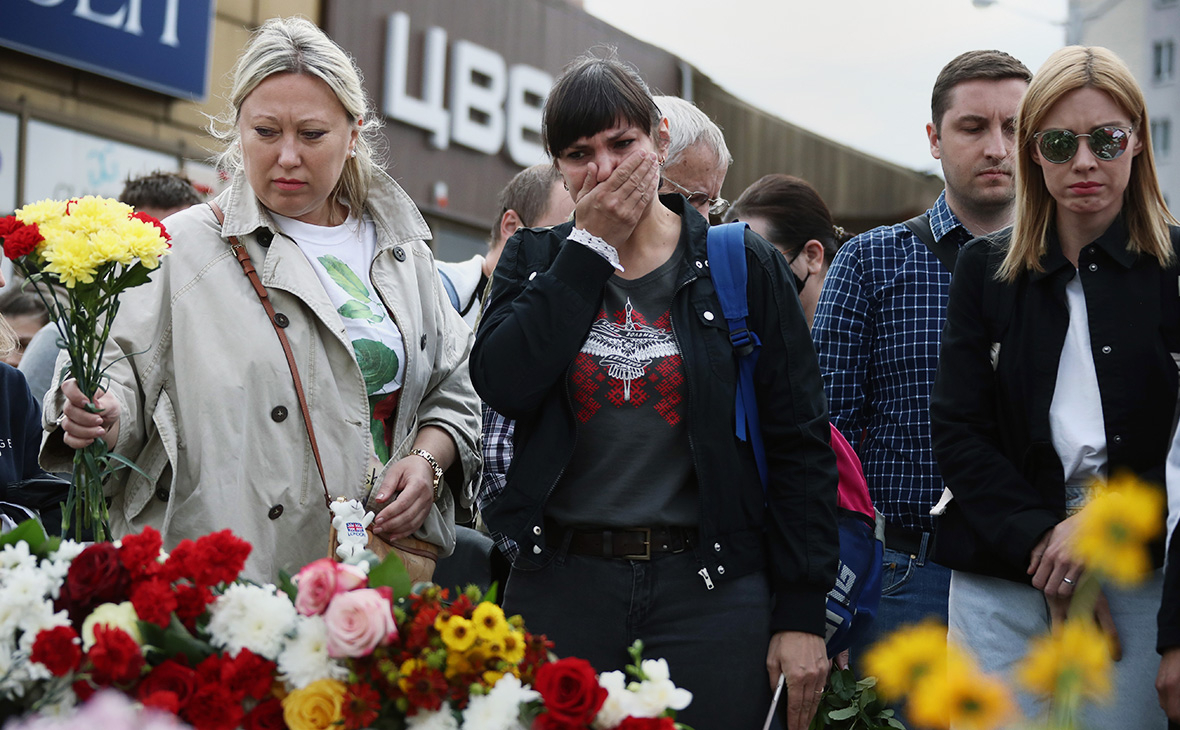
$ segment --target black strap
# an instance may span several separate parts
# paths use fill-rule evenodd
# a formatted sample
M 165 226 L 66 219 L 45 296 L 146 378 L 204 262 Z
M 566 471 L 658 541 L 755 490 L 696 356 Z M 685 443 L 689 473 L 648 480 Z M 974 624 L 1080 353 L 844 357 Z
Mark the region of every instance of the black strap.
M 950 237 L 945 237 L 940 241 L 936 240 L 932 231 L 928 214 L 922 214 L 906 221 L 904 225 L 912 232 L 932 251 L 947 270 L 953 274 L 959 248 Z

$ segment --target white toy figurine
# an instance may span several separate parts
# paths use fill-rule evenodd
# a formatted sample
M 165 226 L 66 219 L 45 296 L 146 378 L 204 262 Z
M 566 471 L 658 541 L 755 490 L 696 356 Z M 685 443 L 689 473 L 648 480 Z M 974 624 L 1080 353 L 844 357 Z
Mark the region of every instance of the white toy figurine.
M 361 502 L 355 499 L 345 500 L 342 496 L 330 505 L 333 513 L 332 525 L 336 530 L 338 546 L 335 551 L 337 556 L 344 562 L 356 562 L 362 557 L 367 547 L 369 537 L 366 529 L 374 518 L 374 513 L 365 509 Z

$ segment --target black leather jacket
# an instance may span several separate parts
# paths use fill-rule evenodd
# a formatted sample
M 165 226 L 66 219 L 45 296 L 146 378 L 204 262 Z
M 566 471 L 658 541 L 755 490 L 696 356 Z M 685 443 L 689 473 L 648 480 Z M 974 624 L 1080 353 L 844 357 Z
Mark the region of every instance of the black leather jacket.
M 1011 285 L 993 278 L 1007 246 L 1007 231 L 992 239 L 976 239 L 961 251 L 952 283 L 939 363 L 930 403 L 934 449 L 942 476 L 956 499 L 940 523 L 935 558 L 951 567 L 1026 582 L 1031 550 L 1047 530 L 1065 518 L 1064 473 L 1052 440 L 1049 413 L 1069 317 L 1065 286 L 1076 273 L 1053 238 L 1042 261 L 1043 271 L 1023 274 Z M 1126 231 L 1120 218 L 1101 237 L 1080 251 L 1079 266 L 1085 292 L 1093 358 L 1099 388 L 1106 435 L 1108 474 L 1126 469 L 1162 488 L 1178 379 L 1173 353 L 1180 354 L 1180 298 L 1175 267 L 1163 271 L 1154 257 L 1128 252 Z M 1162 565 L 1162 538 L 1154 546 L 1154 565 Z M 999 354 L 994 371 L 991 358 Z
M 709 274 L 706 251 L 707 223 L 678 194 L 660 197 L 689 226 L 689 244 L 672 303 L 673 330 L 680 346 L 686 375 L 688 431 L 700 497 L 700 544 L 696 549 L 702 580 L 709 586 L 768 567 L 775 600 L 771 629 L 804 631 L 823 636 L 825 595 L 835 582 L 838 551 L 836 516 L 837 469 L 830 447 L 826 400 L 807 325 L 782 256 L 755 234 L 747 232 L 749 323 L 764 345 L 754 376 L 771 482 L 765 498 L 751 448 L 734 434 L 735 356 Z M 568 388 L 568 370 L 601 306 L 602 288 L 615 270 L 601 257 L 583 245 L 566 241 L 572 222 L 550 229 L 521 230 L 508 242 L 494 276 L 492 290 L 470 358 L 473 384 L 490 407 L 517 421 L 514 455 L 504 492 L 484 513 L 488 526 L 516 540 L 521 550 L 516 569 L 536 568 L 551 559 L 554 551 L 546 542 L 543 510 L 573 451 L 577 435 Z

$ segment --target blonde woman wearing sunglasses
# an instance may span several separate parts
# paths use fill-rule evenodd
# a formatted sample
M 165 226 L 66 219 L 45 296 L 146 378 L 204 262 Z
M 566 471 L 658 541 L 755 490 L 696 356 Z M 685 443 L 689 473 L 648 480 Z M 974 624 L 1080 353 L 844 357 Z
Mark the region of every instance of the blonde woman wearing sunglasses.
M 950 637 L 970 648 L 987 671 L 1008 673 L 1028 649 L 1028 641 L 1062 619 L 1087 567 L 1070 553 L 1077 513 L 1086 502 L 1093 480 L 1129 471 L 1161 487 L 1177 392 L 1177 368 L 1170 353 L 1180 352 L 1180 314 L 1173 223 L 1157 184 L 1144 98 L 1127 66 L 1106 48 L 1068 47 L 1053 54 L 1033 79 L 1019 109 L 1016 134 L 1017 176 L 1016 221 L 1012 229 L 969 244 L 960 255 L 951 289 L 939 365 L 931 401 L 934 449 L 944 481 L 954 497 L 939 522 L 939 560 L 953 569 L 950 594 Z M 1164 728 L 1166 719 L 1157 705 L 1153 683 L 1157 668 L 1154 616 L 1161 603 L 1163 541 L 1153 551 L 1155 569 L 1139 588 L 1104 587 L 1096 617 L 1114 639 L 1113 701 L 1085 708 L 1084 727 Z M 1019 697 L 1026 716 L 1046 709 L 1034 696 Z

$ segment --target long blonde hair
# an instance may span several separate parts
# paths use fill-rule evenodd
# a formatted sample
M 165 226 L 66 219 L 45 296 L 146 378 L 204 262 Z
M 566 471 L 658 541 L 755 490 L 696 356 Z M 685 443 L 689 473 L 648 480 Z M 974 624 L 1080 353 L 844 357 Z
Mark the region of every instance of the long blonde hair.
M 3 315 L 0 315 L 0 358 L 6 357 L 18 347 L 19 340 L 17 335 Z
M 1019 107 L 1016 134 L 1017 165 L 1015 222 L 1008 252 L 998 271 L 999 279 L 1012 281 L 1025 271 L 1043 271 L 1041 260 L 1047 250 L 1047 236 L 1056 215 L 1056 202 L 1047 189 L 1040 166 L 1034 160 L 1034 135 L 1053 106 L 1069 92 L 1082 88 L 1093 88 L 1104 92 L 1129 115 L 1142 147 L 1133 161 L 1130 179 L 1123 196 L 1123 214 L 1129 235 L 1128 250 L 1156 257 L 1163 267 L 1175 259 L 1167 224 L 1177 224 L 1177 220 L 1169 211 L 1158 184 L 1150 135 L 1150 125 L 1144 97 L 1130 70 L 1116 54 L 1102 47 L 1068 46 L 1053 53 L 1035 75 Z

